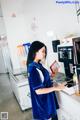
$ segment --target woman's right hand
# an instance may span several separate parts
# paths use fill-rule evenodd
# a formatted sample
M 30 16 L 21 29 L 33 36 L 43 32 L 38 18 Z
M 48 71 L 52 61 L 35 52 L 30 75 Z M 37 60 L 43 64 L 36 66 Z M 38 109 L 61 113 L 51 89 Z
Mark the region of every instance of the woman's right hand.
M 55 91 L 60 91 L 64 89 L 65 89 L 65 84 L 60 84 L 55 87 Z

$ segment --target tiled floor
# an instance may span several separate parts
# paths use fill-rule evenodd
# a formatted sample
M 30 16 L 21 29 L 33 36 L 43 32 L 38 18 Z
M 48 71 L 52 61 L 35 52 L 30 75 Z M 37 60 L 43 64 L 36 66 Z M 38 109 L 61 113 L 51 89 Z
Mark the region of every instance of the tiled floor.
M 12 91 L 10 84 L 9 79 L 7 74 L 0 74 L 0 113 L 3 112 L 8 112 L 8 116 L 9 120 L 32 120 L 32 116 L 31 109 L 25 111 L 21 111 L 21 110 L 17 101 Z

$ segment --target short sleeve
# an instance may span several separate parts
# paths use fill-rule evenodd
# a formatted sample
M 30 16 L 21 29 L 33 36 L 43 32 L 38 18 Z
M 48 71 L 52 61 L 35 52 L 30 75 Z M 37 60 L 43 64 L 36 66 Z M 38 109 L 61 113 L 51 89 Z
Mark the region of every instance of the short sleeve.
M 43 88 L 43 84 L 40 77 L 39 73 L 35 67 L 34 69 L 32 69 L 30 73 L 28 74 L 30 74 L 29 77 L 29 81 L 30 85 L 34 91 L 35 90 L 41 88 Z

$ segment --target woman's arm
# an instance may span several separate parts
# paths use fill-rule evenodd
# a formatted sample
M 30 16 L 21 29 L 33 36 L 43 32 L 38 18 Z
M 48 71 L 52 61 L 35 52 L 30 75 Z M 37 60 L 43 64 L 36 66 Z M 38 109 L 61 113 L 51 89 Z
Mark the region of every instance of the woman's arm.
M 47 88 L 42 88 L 35 90 L 36 94 L 45 94 L 55 91 L 59 91 L 64 89 L 65 87 L 65 85 L 64 84 L 60 84 L 60 85 Z

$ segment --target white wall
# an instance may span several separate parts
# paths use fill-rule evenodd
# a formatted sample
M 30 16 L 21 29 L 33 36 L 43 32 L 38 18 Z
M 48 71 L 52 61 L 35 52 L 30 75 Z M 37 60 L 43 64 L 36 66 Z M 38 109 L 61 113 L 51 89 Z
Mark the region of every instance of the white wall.
M 28 41 L 30 37 L 28 37 L 27 31 L 26 27 L 27 28 L 26 24 L 25 23 L 24 15 L 22 11 L 22 1 L 18 0 L 17 2 L 14 0 L 2 0 L 1 2 L 3 14 L 6 28 L 7 32 L 7 38 L 10 51 L 11 55 L 12 65 L 13 63 L 13 69 L 20 68 L 19 64 L 18 60 L 19 62 L 17 55 L 17 45 L 22 44 L 24 42 L 28 42 Z M 14 15 L 15 13 L 15 17 Z
M 34 18 L 35 16 L 35 23 L 37 27 L 36 30 L 36 35 L 37 37 L 35 38 L 41 39 L 45 39 L 46 33 L 46 32 L 50 30 L 56 33 L 57 37 L 62 38 L 65 34 L 70 33 L 76 32 L 77 31 L 78 33 L 78 28 L 79 28 L 77 23 L 77 19 L 76 15 L 75 6 L 71 4 L 63 4 L 65 5 L 61 4 L 56 4 L 55 1 L 51 0 L 27 0 L 26 2 L 25 0 L 24 12 L 26 21 L 29 27 L 30 28 Z
M 52 40 L 56 39 L 60 39 L 60 40 L 66 35 L 77 32 L 78 33 L 80 33 L 80 24 L 78 24 L 76 15 L 75 6 L 71 4 L 56 4 L 56 1 L 52 0 L 16 0 L 1 0 L 1 2 L 4 18 L 7 31 L 7 36 L 9 44 L 13 66 L 15 68 L 19 68 L 16 51 L 16 46 L 21 43 L 30 41 L 39 40 L 44 42 L 48 47 L 48 64 L 50 65 L 53 60 L 57 59 L 57 54 L 53 53 L 51 44 Z M 50 35 L 46 34 L 50 32 L 50 31 L 54 34 Z M 16 17 L 12 17 L 14 16 L 13 13 L 17 16 Z M 61 65 L 62 67 L 62 64 Z
M 48 61 L 49 67 L 51 63 L 56 59 L 58 59 L 57 54 L 58 53 L 53 53 L 52 46 L 52 40 L 59 39 L 63 39 L 65 35 L 76 33 L 80 33 L 79 30 L 80 32 L 80 26 L 77 21 L 76 11 L 75 9 L 75 5 L 69 4 L 56 4 L 55 1 L 51 0 L 37 0 L 31 1 L 33 0 L 27 0 L 26 2 L 25 0 L 24 12 L 26 21 L 29 21 L 25 23 L 28 27 L 31 34 L 32 33 L 33 40 L 35 40 L 37 39 L 45 42 L 48 48 Z M 60 65 L 61 67 L 60 71 L 63 72 L 64 72 L 63 66 L 64 67 L 62 63 Z M 32 25 L 34 22 L 35 29 L 33 29 Z M 48 33 L 50 32 L 54 33 L 51 35 L 46 34 Z

